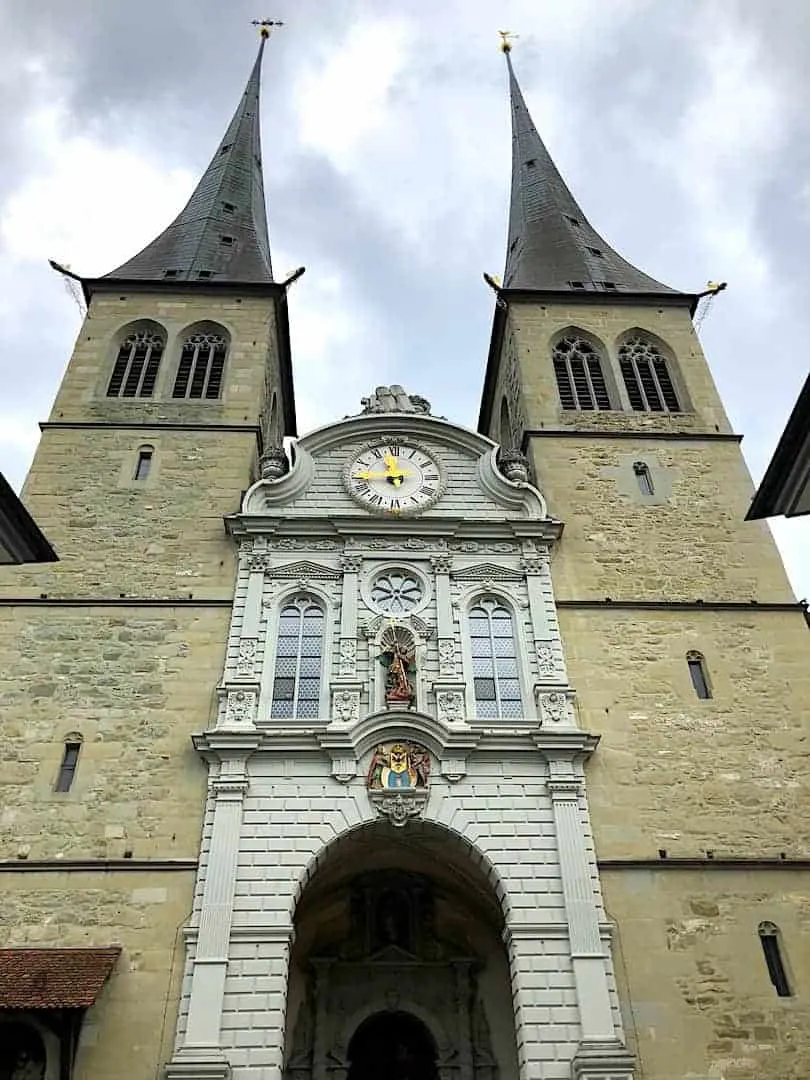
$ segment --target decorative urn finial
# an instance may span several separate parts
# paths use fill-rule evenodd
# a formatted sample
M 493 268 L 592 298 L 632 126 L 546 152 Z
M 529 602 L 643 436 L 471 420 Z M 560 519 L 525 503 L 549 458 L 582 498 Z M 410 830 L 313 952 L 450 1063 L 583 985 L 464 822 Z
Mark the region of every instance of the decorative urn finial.
M 283 448 L 279 446 L 270 446 L 265 450 L 260 459 L 260 467 L 262 479 L 272 481 L 280 480 L 289 470 L 289 461 Z
M 497 456 L 497 463 L 500 473 L 509 481 L 515 483 L 527 483 L 529 479 L 529 463 L 527 458 L 518 448 L 501 448 Z

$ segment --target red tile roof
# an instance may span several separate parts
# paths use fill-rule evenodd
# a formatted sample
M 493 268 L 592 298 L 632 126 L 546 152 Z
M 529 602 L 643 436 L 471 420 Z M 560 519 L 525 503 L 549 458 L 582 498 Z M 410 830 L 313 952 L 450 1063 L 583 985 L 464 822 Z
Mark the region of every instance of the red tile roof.
M 32 948 L 0 949 L 0 1009 L 86 1008 L 92 1005 L 111 971 L 121 951 L 120 947 L 102 948 Z

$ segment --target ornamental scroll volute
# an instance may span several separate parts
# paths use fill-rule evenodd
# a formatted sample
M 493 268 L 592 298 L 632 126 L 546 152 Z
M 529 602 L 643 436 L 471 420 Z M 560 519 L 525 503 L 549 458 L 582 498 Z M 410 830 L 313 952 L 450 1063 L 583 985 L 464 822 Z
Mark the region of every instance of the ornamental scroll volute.
M 370 800 L 379 814 L 386 817 L 396 826 L 404 826 L 409 819 L 422 813 L 426 804 L 430 779 L 431 759 L 429 752 L 419 744 L 408 742 L 397 742 L 392 744 L 381 744 L 376 747 L 372 755 L 367 774 L 367 784 Z

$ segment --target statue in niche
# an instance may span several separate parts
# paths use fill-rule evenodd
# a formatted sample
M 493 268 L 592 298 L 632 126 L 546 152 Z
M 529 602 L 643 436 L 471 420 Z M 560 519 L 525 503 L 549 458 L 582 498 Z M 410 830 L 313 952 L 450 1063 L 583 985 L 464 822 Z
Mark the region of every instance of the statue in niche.
M 410 951 L 411 947 L 410 936 L 410 907 L 407 897 L 399 890 L 387 889 L 379 896 L 376 907 L 374 933 L 374 948 L 383 948 L 387 946 L 395 946 Z
M 400 627 L 392 627 L 384 633 L 382 640 L 383 650 L 376 658 L 386 669 L 385 698 L 387 704 L 403 704 L 412 705 L 415 699 L 415 685 L 412 677 L 416 674 L 415 658 L 412 639 L 409 633 Z

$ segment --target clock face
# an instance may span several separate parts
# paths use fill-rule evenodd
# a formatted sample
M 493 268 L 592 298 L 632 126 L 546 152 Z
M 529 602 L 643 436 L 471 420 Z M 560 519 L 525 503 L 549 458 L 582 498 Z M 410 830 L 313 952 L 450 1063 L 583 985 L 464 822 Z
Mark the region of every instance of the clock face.
M 434 503 L 441 493 L 442 477 L 438 463 L 418 446 L 402 440 L 392 440 L 369 445 L 351 461 L 346 473 L 346 482 L 351 495 L 369 510 L 394 516 L 406 516 L 421 512 Z

